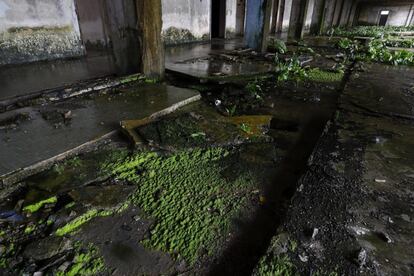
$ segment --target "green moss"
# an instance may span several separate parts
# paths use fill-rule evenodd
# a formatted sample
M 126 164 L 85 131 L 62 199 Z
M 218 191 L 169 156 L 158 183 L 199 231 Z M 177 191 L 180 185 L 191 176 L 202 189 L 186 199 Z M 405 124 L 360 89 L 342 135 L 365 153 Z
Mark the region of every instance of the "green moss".
M 223 169 L 223 161 L 230 153 L 221 148 L 217 149 L 185 151 L 169 156 L 163 156 L 153 153 L 138 153 L 133 156 L 110 165 L 105 169 L 112 169 L 113 174 L 119 178 L 130 181 L 136 184 L 138 188 L 131 198 L 132 203 L 139 206 L 144 212 L 155 220 L 149 238 L 143 241 L 144 245 L 150 248 L 164 251 L 183 258 L 190 263 L 194 262 L 199 255 L 201 248 L 213 253 L 219 241 L 216 237 L 225 237 L 230 228 L 230 220 L 241 207 L 245 198 L 245 194 L 253 188 L 251 177 L 244 175 L 236 176 L 234 181 L 226 181 L 221 175 Z
M 155 82 L 156 84 L 159 80 L 158 79 L 148 78 L 141 74 L 135 74 L 131 75 L 120 78 L 120 82 L 121 84 L 125 84 L 137 81 L 154 84 Z
M 32 233 L 36 230 L 36 225 L 29 225 L 25 228 L 24 233 L 28 235 Z
M 95 209 L 91 209 L 93 210 L 90 210 L 84 214 L 76 218 L 64 226 L 56 230 L 56 235 L 59 236 L 63 236 L 69 234 L 73 232 L 79 228 L 84 224 L 96 217 L 101 217 L 108 216 L 113 214 L 113 211 L 109 210 L 101 211 Z
M 266 258 L 262 258 L 259 263 L 258 267 L 255 272 L 254 275 L 266 276 L 290 276 L 297 275 L 295 267 L 288 257 L 286 256 L 281 257 L 272 255 L 273 256 L 267 256 Z
M 339 82 L 343 80 L 344 74 L 343 72 L 333 72 L 325 71 L 318 69 L 310 69 L 308 73 L 307 79 L 311 81 L 320 82 Z
M 75 206 L 77 204 L 74 202 L 72 202 L 66 205 L 65 206 L 64 208 L 67 209 L 69 209 Z
M 69 276 L 92 275 L 96 275 L 104 270 L 104 263 L 102 258 L 98 257 L 98 253 L 96 249 L 90 247 L 87 252 L 83 253 L 82 252 L 78 252 L 75 257 L 73 263 L 67 272 L 58 272 L 56 276 Z
M 48 204 L 55 204 L 57 201 L 57 197 L 56 196 L 43 200 L 31 205 L 29 205 L 23 208 L 23 212 L 24 211 L 31 213 L 34 213 L 41 209 L 43 207 Z

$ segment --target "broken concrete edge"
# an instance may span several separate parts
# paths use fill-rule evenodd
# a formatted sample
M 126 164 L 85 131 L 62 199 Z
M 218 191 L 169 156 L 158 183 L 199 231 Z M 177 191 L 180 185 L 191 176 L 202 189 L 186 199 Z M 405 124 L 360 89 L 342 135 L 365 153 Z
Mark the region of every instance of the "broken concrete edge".
M 87 80 L 77 83 L 56 88 L 43 90 L 24 95 L 1 100 L 0 101 L 0 113 L 1 113 L 16 109 L 30 105 L 28 102 L 44 97 L 47 102 L 52 102 L 79 96 L 94 92 L 97 92 L 104 89 L 112 88 L 127 84 L 136 81 L 145 79 L 144 75 L 138 73 L 126 76 L 118 77 L 109 76 Z
M 212 84 L 223 84 L 236 82 L 249 81 L 257 79 L 255 78 L 269 77 L 274 76 L 275 72 L 271 70 L 261 73 L 257 73 L 238 75 L 228 76 L 230 75 L 219 76 L 215 76 L 201 77 L 181 72 L 166 68 L 166 73 L 174 75 L 181 77 L 199 81 L 200 83 L 205 84 L 211 83 Z
M 162 117 L 172 113 L 184 106 L 197 101 L 201 100 L 201 95 L 199 94 L 182 101 L 175 104 L 167 108 L 153 114 L 145 118 L 136 120 L 125 120 L 120 123 L 122 131 L 127 135 L 134 145 L 136 145 L 144 143 L 144 140 L 135 129 L 139 127 L 150 123 Z
M 29 166 L 25 168 L 21 168 L 9 173 L 0 176 L 0 190 L 6 187 L 17 183 L 23 180 L 28 177 L 41 172 L 49 168 L 55 164 L 55 163 L 74 156 L 84 153 L 90 152 L 97 148 L 97 147 L 111 142 L 120 132 L 119 130 L 114 130 L 95 139 L 91 141 L 87 142 L 67 151 L 50 158 L 43 161 L 38 162 Z M 155 113 L 147 117 L 152 120 L 156 120 L 173 112 L 184 106 L 197 101 L 201 99 L 201 95 L 199 94 L 185 100 L 179 102 L 169 107 Z
M 85 153 L 91 151 L 97 147 L 106 143 L 110 142 L 119 132 L 117 129 L 100 137 L 91 141 L 85 143 L 67 151 L 45 160 L 36 163 L 25 168 L 18 169 L 12 172 L 0 176 L 0 190 L 6 187 L 17 183 L 30 176 L 41 172 L 49 168 L 54 164 L 67 158 L 73 157 L 81 153 Z

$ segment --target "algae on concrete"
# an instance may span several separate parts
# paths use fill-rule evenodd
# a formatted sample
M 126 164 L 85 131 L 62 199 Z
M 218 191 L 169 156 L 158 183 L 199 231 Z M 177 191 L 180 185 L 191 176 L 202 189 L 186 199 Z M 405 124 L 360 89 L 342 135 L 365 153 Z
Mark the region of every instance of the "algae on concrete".
M 214 148 L 205 150 L 197 149 L 190 151 L 183 151 L 166 157 L 155 153 L 140 152 L 128 158 L 107 166 L 117 178 L 130 181 L 137 185 L 137 190 L 131 199 L 132 203 L 140 207 L 147 215 L 155 220 L 153 227 L 148 238 L 142 242 L 147 247 L 163 251 L 185 259 L 189 263 L 194 263 L 203 250 L 211 254 L 217 250 L 215 246 L 219 241 L 216 237 L 223 237 L 230 229 L 231 219 L 242 206 L 246 195 L 254 186 L 254 180 L 247 173 L 239 175 L 236 179 L 230 182 L 224 179 L 222 175 L 224 159 L 229 158 L 230 153 L 222 148 Z

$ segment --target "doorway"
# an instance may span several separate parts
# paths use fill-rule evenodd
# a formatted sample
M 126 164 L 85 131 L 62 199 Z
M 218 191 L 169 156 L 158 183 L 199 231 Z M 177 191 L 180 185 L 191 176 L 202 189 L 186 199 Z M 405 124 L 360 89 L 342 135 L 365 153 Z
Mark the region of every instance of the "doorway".
M 212 0 L 211 24 L 211 38 L 225 38 L 226 12 L 226 0 Z
M 387 22 L 388 18 L 390 12 L 388 10 L 384 10 L 380 12 L 379 24 L 377 25 L 381 26 L 385 26 Z

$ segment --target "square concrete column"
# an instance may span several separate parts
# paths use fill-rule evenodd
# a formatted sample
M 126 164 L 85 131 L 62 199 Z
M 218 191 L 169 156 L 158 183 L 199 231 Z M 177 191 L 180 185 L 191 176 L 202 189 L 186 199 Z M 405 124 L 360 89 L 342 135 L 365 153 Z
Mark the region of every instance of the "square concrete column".
M 327 0 L 315 0 L 313 12 L 311 21 L 310 32 L 313 35 L 318 35 L 323 27 L 324 18 L 325 10 L 325 1 Z
M 269 29 L 272 4 L 272 0 L 247 0 L 246 24 L 245 31 L 245 42 L 246 46 L 255 50 L 259 52 L 265 52 L 267 48 L 268 31 Z
M 305 22 L 307 6 L 308 0 L 293 0 L 292 2 L 292 6 L 290 19 L 288 35 L 288 38 L 293 39 L 301 39 L 303 35 L 304 23 Z

